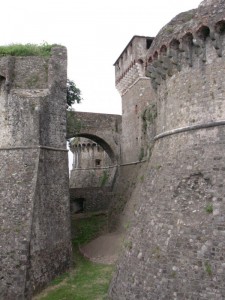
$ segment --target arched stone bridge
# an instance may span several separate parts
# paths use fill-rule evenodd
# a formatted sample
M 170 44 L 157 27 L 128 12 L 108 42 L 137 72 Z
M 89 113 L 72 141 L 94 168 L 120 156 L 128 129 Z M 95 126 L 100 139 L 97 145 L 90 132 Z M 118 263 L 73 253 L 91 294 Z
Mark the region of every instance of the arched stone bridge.
M 90 139 L 101 145 L 103 149 L 107 152 L 113 163 L 117 163 L 120 158 L 120 144 L 121 122 L 122 118 L 121 115 L 108 114 L 92 113 L 72 111 L 67 111 L 67 139 L 75 137 L 82 137 Z

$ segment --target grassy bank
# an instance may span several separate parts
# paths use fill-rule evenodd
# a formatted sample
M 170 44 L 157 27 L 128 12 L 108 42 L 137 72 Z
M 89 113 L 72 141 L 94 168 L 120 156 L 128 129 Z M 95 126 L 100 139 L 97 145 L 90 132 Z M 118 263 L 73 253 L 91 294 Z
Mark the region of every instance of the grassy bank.
M 56 46 L 57 45 L 52 45 L 45 43 L 41 45 L 33 44 L 13 44 L 4 46 L 0 46 L 0 56 L 5 56 L 9 55 L 16 56 L 42 56 L 46 57 L 50 56 L 52 47 Z
M 76 234 L 73 240 L 73 246 L 74 266 L 71 271 L 55 279 L 48 288 L 43 291 L 40 295 L 34 297 L 34 300 L 101 300 L 106 299 L 109 282 L 111 278 L 113 270 L 113 266 L 93 263 L 84 258 L 79 251 L 79 246 L 88 242 L 102 233 L 107 224 L 107 219 L 105 215 L 98 215 L 85 218 L 74 218 L 72 221 L 72 226 Z

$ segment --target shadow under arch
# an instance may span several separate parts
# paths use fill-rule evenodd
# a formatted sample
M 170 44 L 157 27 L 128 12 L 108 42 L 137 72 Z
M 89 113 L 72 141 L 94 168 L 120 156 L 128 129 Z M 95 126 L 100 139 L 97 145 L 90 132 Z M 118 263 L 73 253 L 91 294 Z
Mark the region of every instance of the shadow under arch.
M 94 141 L 95 142 L 101 146 L 109 156 L 112 162 L 112 163 L 116 164 L 117 162 L 116 156 L 114 152 L 108 143 L 103 139 L 96 135 L 85 133 L 81 133 L 79 134 L 75 134 L 71 137 L 70 138 L 76 137 L 80 137 L 87 138 Z

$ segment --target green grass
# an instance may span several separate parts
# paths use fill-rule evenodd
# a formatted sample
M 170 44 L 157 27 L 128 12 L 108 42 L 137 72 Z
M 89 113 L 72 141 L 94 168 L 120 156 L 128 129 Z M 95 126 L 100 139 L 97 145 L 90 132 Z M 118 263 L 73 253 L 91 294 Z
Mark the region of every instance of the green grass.
M 207 204 L 207 206 L 205 208 L 206 212 L 210 214 L 211 213 L 213 213 L 213 207 L 212 203 L 211 203 Z
M 52 47 L 57 45 L 54 44 L 52 45 L 45 43 L 41 45 L 33 44 L 12 44 L 4 46 L 0 46 L 0 56 L 5 56 L 9 55 L 16 56 L 50 56 Z
M 114 267 L 112 265 L 108 265 L 93 263 L 82 256 L 79 251 L 79 245 L 85 244 L 92 239 L 100 235 L 102 231 L 106 228 L 107 222 L 107 217 L 104 215 L 99 215 L 81 219 L 72 219 L 72 226 L 75 226 L 76 236 L 73 242 L 74 267 L 71 271 L 60 276 L 51 282 L 50 286 L 39 295 L 34 298 L 37 300 L 100 300 L 107 299 L 107 292 Z
M 76 234 L 76 238 L 72 241 L 73 245 L 75 248 L 79 245 L 85 244 L 105 231 L 106 231 L 107 225 L 107 216 L 104 214 L 101 214 L 97 215 L 91 215 L 86 218 L 79 219 L 75 218 L 72 219 L 72 225 L 75 230 Z

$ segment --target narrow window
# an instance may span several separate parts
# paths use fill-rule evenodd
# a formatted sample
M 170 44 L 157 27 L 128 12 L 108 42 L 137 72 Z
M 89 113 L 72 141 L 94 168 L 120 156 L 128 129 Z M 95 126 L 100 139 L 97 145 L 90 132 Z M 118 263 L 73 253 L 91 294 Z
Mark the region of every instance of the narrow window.
M 138 111 L 138 105 L 135 105 L 135 112 L 137 115 Z
M 101 160 L 100 159 L 96 159 L 95 162 L 95 166 L 97 167 L 101 166 Z

